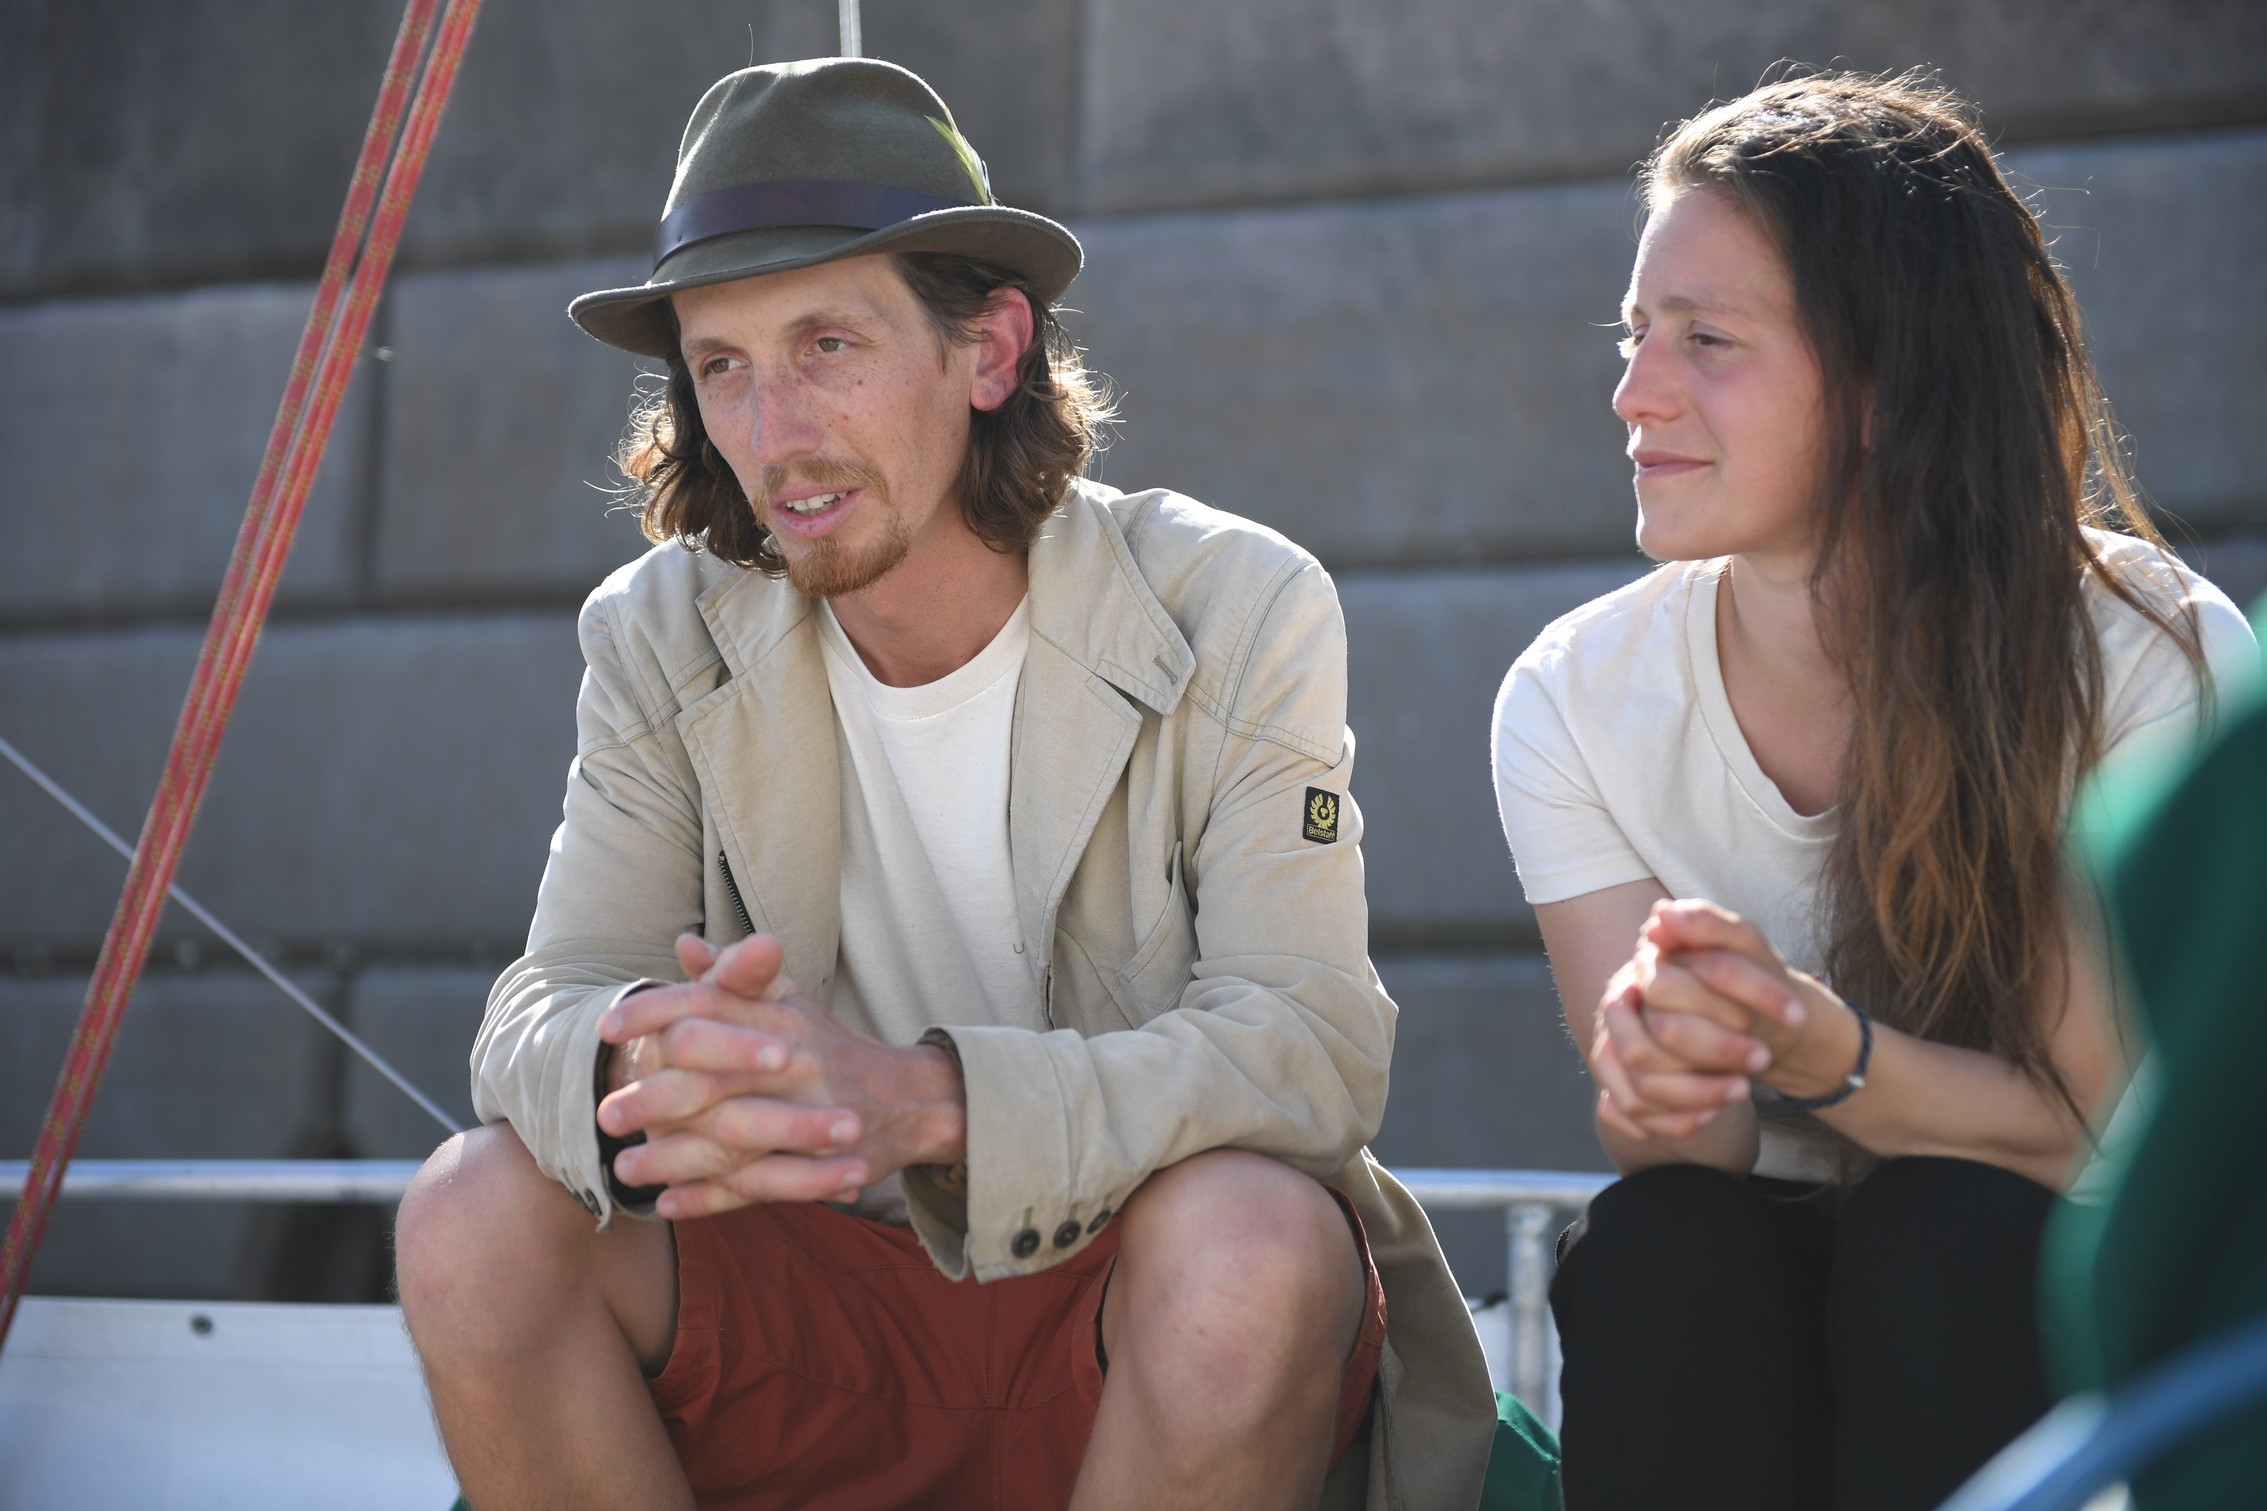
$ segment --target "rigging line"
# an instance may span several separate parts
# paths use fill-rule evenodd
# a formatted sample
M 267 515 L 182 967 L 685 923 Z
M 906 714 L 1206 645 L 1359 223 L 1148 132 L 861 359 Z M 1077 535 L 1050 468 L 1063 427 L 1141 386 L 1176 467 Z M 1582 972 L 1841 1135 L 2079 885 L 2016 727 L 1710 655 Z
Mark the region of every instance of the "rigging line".
M 96 1089 L 113 1050 L 125 1005 L 144 966 L 153 934 L 268 608 L 352 366 L 359 351 L 482 0 L 410 0 L 320 287 L 332 290 L 350 262 L 354 263 L 342 320 L 323 334 L 327 313 L 319 297 L 302 337 L 302 355 L 320 349 L 311 404 L 287 426 L 279 412 L 159 782 L 34 1148 L 24 1189 L 0 1242 L 0 1346 L 4 1342 Z M 389 139 L 384 118 L 409 78 L 417 79 L 398 141 Z M 363 193 L 382 166 L 384 179 L 358 255 L 350 231 L 370 207 Z M 422 66 L 418 50 L 436 2 L 443 8 Z
M 464 1131 L 449 1115 L 365 1042 L 323 1008 L 234 931 L 176 885 L 168 885 L 168 895 L 326 1029 L 452 1134 Z M 132 847 L 14 746 L 0 736 L 0 754 L 121 856 L 132 860 Z

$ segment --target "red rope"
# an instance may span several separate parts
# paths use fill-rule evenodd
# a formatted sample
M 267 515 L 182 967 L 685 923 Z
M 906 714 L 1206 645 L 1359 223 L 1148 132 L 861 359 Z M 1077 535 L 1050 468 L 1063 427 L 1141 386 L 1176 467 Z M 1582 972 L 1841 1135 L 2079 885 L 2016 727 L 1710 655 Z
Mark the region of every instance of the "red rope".
M 479 0 L 408 1 L 311 310 L 157 789 L 34 1151 L 23 1194 L 14 1207 L 0 1261 L 0 1339 L 4 1341 L 148 950 L 347 385 L 391 264 L 410 205 L 478 12 Z

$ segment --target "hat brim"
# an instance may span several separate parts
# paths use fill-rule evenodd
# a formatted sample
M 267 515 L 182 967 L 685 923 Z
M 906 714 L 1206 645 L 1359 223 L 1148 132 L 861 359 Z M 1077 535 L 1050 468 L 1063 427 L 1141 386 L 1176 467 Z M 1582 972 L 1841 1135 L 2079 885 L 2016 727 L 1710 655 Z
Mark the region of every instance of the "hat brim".
M 596 340 L 641 355 L 665 359 L 677 356 L 676 336 L 666 300 L 680 290 L 783 272 L 853 256 L 885 252 L 946 252 L 993 263 L 1025 278 L 1042 305 L 1055 304 L 1083 266 L 1083 249 L 1068 229 L 1043 216 L 1005 206 L 970 206 L 929 212 L 874 231 L 835 227 L 778 227 L 730 233 L 689 245 L 667 258 L 644 285 L 586 293 L 570 303 L 568 315 Z

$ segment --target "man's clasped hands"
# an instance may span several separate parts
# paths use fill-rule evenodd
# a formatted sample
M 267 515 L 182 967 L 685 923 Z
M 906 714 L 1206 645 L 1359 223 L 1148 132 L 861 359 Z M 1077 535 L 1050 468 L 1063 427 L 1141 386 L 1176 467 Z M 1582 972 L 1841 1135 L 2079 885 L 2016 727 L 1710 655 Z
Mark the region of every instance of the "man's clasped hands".
M 666 1187 L 655 1209 L 669 1220 L 701 1217 L 760 1201 L 852 1201 L 866 1187 L 910 1164 L 950 1164 L 964 1157 L 965 1105 L 957 1062 L 935 1045 L 894 1048 L 844 1027 L 782 972 L 782 949 L 776 937 L 756 934 L 720 951 L 687 933 L 674 946 L 687 982 L 637 990 L 618 999 L 600 1018 L 600 1038 L 613 1047 L 597 1121 L 614 1138 L 646 1137 L 616 1157 L 614 1173 L 629 1185 Z
M 1858 1058 L 1861 1029 L 1853 1010 L 1815 977 L 1790 968 L 1756 926 L 1706 901 L 1661 900 L 1651 910 L 1631 959 L 1609 979 L 1586 1056 L 1600 1091 L 1600 1121 L 1632 1141 L 1687 1139 L 1750 1096 L 1751 1081 L 1761 1081 L 1791 1097 L 1816 1097 L 1837 1088 Z

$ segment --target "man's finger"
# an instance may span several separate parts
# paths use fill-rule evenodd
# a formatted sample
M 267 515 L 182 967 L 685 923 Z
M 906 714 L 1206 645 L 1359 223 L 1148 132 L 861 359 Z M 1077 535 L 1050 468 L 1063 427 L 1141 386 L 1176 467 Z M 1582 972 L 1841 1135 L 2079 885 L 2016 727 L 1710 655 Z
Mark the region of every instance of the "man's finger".
M 680 1020 L 698 1016 L 753 1025 L 775 1020 L 777 1008 L 703 980 L 683 984 L 646 989 L 618 999 L 599 1019 L 599 1035 L 605 1042 L 621 1044 L 646 1034 L 657 1034 Z
M 678 935 L 674 944 L 675 956 L 687 980 L 698 980 L 712 967 L 719 952 L 699 936 L 689 932 Z
M 714 1073 L 666 1067 L 610 1093 L 597 1104 L 597 1121 L 606 1132 L 620 1138 L 641 1130 L 651 1133 L 660 1124 L 686 1122 L 711 1108 L 729 1094 L 727 1085 Z
M 793 985 L 782 976 L 783 947 L 775 935 L 757 934 L 736 942 L 719 953 L 702 979 L 707 983 L 738 996 L 751 999 L 784 996 L 785 991 L 774 991 L 775 986 L 782 984 L 790 991 Z
M 763 1096 L 731 1096 L 689 1121 L 688 1127 L 722 1146 L 751 1156 L 781 1152 L 820 1156 L 836 1155 L 856 1143 L 863 1130 L 861 1118 L 846 1109 L 805 1105 Z
M 775 1155 L 744 1164 L 717 1178 L 674 1186 L 664 1192 L 657 1203 L 658 1214 L 673 1221 L 714 1215 L 758 1202 L 846 1201 L 853 1199 L 870 1179 L 869 1168 L 862 1159 L 812 1159 L 791 1155 Z
M 614 1158 L 615 1175 L 629 1185 L 680 1185 L 724 1175 L 747 1158 L 746 1152 L 727 1148 L 700 1134 L 679 1130 L 620 1151 Z
M 758 1077 L 775 1076 L 791 1067 L 792 1051 L 780 1037 L 760 1029 L 705 1017 L 680 1018 L 658 1035 L 662 1063 L 674 1068 Z

